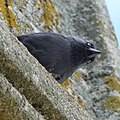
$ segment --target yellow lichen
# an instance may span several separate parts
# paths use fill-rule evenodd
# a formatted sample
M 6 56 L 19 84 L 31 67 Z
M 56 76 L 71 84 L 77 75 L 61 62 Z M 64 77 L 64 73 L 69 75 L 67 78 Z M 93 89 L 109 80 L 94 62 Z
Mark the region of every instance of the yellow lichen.
M 78 102 L 82 108 L 85 108 L 85 105 L 82 99 L 78 96 L 77 101 L 78 99 Z
M 82 76 L 81 75 L 77 70 L 74 74 L 76 75 L 74 76 L 78 78 L 76 79 L 83 80 Z
M 12 0 L 0 0 L 0 10 L 1 8 L 0 12 L 2 12 L 4 18 L 7 22 L 9 27 L 11 28 L 15 28 L 18 29 L 18 24 L 17 26 L 16 18 L 14 14 L 11 9 L 12 8 L 13 8 Z
M 119 112 L 120 108 L 120 97 L 118 96 L 110 96 L 106 101 L 104 105 L 105 109 L 108 109 L 117 111 L 118 110 Z
M 61 87 L 65 90 L 67 90 L 68 89 L 70 84 L 71 84 L 71 80 L 69 78 L 61 84 Z
M 120 94 L 120 84 L 118 80 L 116 79 L 118 78 L 112 77 L 106 77 L 104 80 L 107 85 L 108 85 L 110 89 L 118 91 Z
M 83 99 L 75 93 L 73 92 L 72 94 L 77 102 L 79 103 L 82 108 L 85 108 L 85 105 Z
M 53 0 L 39 0 L 37 3 L 38 7 L 41 9 L 43 9 L 43 13 L 41 17 L 42 20 L 45 24 L 47 28 L 51 29 L 53 25 L 54 26 L 55 26 L 58 31 L 59 16 L 58 12 L 56 10 L 52 1 Z

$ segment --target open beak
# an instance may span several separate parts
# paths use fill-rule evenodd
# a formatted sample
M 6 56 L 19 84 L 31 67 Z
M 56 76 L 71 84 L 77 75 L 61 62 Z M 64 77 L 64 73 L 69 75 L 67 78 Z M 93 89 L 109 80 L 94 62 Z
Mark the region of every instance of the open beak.
M 89 48 L 89 50 L 88 50 L 91 54 L 90 53 L 89 57 L 94 57 L 99 54 L 101 54 L 101 51 L 97 50 L 93 48 Z

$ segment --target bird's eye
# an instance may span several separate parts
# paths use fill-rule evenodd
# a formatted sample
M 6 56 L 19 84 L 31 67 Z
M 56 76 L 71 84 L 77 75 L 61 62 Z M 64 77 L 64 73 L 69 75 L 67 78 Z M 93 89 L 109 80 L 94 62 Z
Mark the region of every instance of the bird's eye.
M 86 43 L 88 47 L 89 45 L 91 48 L 92 44 L 88 42 Z
M 95 48 L 93 44 L 89 42 L 86 42 L 87 47 Z

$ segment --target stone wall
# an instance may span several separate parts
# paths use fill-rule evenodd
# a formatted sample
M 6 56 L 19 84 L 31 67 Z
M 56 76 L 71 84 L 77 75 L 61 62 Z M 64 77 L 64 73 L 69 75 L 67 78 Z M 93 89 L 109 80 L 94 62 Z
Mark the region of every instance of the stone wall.
M 1 75 L 2 85 L 10 84 L 11 88 L 16 90 L 14 95 L 9 94 L 5 94 L 7 91 L 3 92 L 3 86 L 0 92 L 2 94 L 0 100 L 0 104 L 3 112 L 0 112 L 0 115 L 4 120 L 7 115 L 11 114 L 11 116 L 18 115 L 19 116 L 14 119 L 18 120 L 20 114 L 22 120 L 24 114 L 26 117 L 25 119 L 29 118 L 27 112 L 33 110 L 35 113 L 37 119 L 43 119 L 50 120 L 48 119 L 62 120 L 66 119 L 73 120 L 82 120 L 99 119 L 118 120 L 120 115 L 119 113 L 120 105 L 120 62 L 120 53 L 118 47 L 118 45 L 114 31 L 104 0 L 61 0 L 33 0 L 1 0 L 0 3 L 0 71 Z M 15 36 L 18 35 L 31 33 L 40 31 L 50 31 L 59 33 L 65 35 L 79 36 L 92 42 L 102 51 L 102 54 L 98 56 L 94 63 L 90 64 L 89 66 L 85 66 L 78 70 L 72 77 L 68 79 L 60 86 L 47 72 L 28 52 L 23 45 L 18 42 Z M 13 99 L 16 100 L 14 105 L 12 100 L 11 104 L 11 108 L 13 108 L 13 112 L 9 113 L 9 109 L 8 108 L 5 116 L 4 103 L 6 102 L 4 98 L 9 98 L 8 95 L 15 98 L 16 92 L 20 95 L 25 95 L 25 103 L 29 104 L 26 111 L 25 110 L 25 114 L 23 109 L 26 106 L 21 107 L 20 111 L 23 111 L 17 114 L 19 112 L 14 111 L 15 105 L 18 105 L 20 99 Z M 20 100 L 24 102 L 24 100 L 21 96 Z M 5 105 L 9 108 L 9 104 Z M 9 87 L 5 89 L 9 89 L 7 90 L 10 91 Z M 19 108 L 16 107 L 17 111 Z M 31 120 L 33 118 L 30 116 Z M 5 83 L 3 82 L 5 79 Z

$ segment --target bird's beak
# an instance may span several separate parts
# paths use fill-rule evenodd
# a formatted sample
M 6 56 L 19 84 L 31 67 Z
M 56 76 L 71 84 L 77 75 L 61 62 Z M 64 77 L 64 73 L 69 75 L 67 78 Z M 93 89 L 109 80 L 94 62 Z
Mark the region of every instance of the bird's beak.
M 94 57 L 99 54 L 101 54 L 101 51 L 97 50 L 93 48 L 89 48 L 89 52 L 92 53 L 88 56 L 90 57 Z

